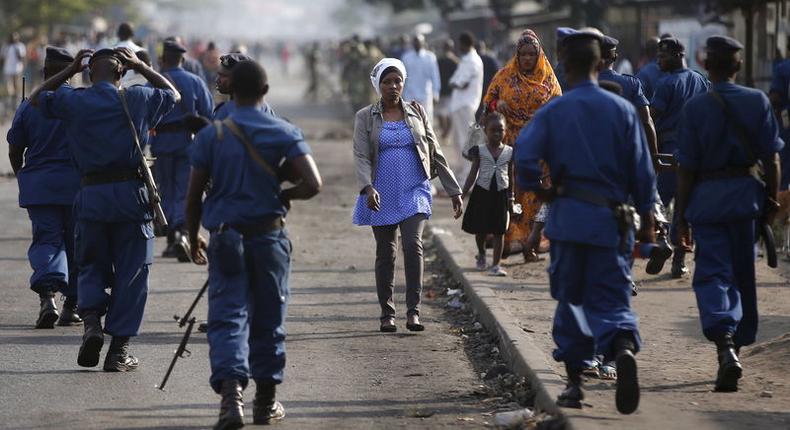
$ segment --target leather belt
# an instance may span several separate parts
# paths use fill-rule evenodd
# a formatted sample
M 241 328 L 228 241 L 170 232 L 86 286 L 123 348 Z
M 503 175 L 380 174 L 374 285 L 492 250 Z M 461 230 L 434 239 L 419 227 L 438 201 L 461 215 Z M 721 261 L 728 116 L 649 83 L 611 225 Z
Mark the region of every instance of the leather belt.
M 263 235 L 285 228 L 285 219 L 279 215 L 278 217 L 259 222 L 240 224 L 222 225 L 219 230 L 222 231 L 227 228 L 231 228 L 246 237 L 251 237 Z
M 739 166 L 737 167 L 727 167 L 720 169 L 709 171 L 702 171 L 697 173 L 697 181 L 705 181 L 718 180 L 742 177 L 754 176 L 755 173 L 752 167 Z
M 124 182 L 134 180 L 141 179 L 139 172 L 135 169 L 121 169 L 123 170 L 92 172 L 81 177 L 81 186 L 87 186 L 96 185 L 119 182 Z
M 176 121 L 168 123 L 164 124 L 161 124 L 157 126 L 152 130 L 154 135 L 164 133 L 188 132 L 192 131 L 188 130 L 183 121 Z

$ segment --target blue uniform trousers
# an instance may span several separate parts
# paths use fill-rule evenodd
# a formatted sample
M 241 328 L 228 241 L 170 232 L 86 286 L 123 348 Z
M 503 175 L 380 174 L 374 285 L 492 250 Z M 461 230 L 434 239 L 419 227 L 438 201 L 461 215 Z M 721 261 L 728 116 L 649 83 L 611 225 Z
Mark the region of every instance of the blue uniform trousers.
M 704 336 L 713 342 L 724 333 L 731 333 L 736 346 L 750 345 L 755 342 L 758 325 L 755 272 L 755 220 L 744 220 L 735 222 L 712 224 L 694 224 L 692 230 L 696 246 L 695 260 L 696 264 L 693 280 L 693 288 L 696 295 Z
M 212 233 L 208 252 L 211 263 L 209 267 L 208 312 L 208 337 L 210 361 L 212 372 L 210 379 L 211 386 L 218 394 L 223 380 L 236 379 L 246 386 L 249 378 L 259 381 L 268 381 L 279 385 L 283 380 L 286 357 L 285 348 L 285 329 L 284 324 L 289 294 L 288 280 L 290 271 L 291 243 L 283 229 L 268 234 L 243 238 L 244 268 L 234 275 L 223 274 L 216 263 L 219 259 L 215 237 Z
M 554 316 L 553 337 L 557 346 L 553 355 L 556 360 L 564 362 L 572 368 L 579 369 L 597 352 L 604 355 L 606 362 L 613 359 L 612 341 L 622 332 L 632 333 L 637 351 L 641 342 L 638 330 L 637 318 L 631 309 L 631 282 L 629 254 L 634 242 L 630 240 L 628 252 L 621 252 L 618 248 L 597 246 L 553 240 L 550 247 L 551 262 L 549 272 L 552 297 L 559 302 Z
M 79 292 L 78 307 L 81 312 L 96 311 L 101 315 L 106 314 L 104 331 L 113 336 L 135 336 L 139 334 L 148 292 L 148 279 L 150 266 L 153 260 L 153 229 L 150 222 L 108 222 L 79 220 L 76 227 L 76 258 L 79 268 Z
M 33 239 L 28 251 L 28 258 L 34 272 L 30 279 L 31 289 L 40 294 L 58 291 L 68 298 L 76 299 L 77 295 L 77 285 L 76 266 L 73 261 L 74 251 L 74 221 L 72 213 L 72 207 L 68 205 L 37 205 L 27 207 L 28 214 L 32 223 Z
M 190 170 L 190 165 L 188 151 L 184 150 L 176 153 L 158 154 L 154 165 L 156 178 L 160 190 L 162 201 L 161 203 L 168 221 L 170 231 L 176 230 L 182 227 L 185 221 L 185 201 L 189 178 Z

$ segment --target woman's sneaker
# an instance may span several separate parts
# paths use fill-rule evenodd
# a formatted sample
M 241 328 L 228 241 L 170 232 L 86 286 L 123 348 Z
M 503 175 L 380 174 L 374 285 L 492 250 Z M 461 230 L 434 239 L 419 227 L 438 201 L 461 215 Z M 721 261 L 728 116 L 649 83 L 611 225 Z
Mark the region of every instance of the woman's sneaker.
M 498 265 L 496 265 L 491 267 L 488 271 L 489 276 L 505 277 L 507 276 L 507 272 Z
M 486 264 L 486 259 L 484 254 L 482 254 L 476 256 L 476 266 L 477 270 L 481 271 L 486 270 L 487 265 Z

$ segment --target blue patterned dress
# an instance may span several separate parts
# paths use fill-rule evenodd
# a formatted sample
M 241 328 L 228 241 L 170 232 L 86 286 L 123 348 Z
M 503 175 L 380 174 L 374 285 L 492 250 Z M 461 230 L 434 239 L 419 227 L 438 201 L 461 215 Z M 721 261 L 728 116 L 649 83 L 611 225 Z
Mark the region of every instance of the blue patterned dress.
M 376 212 L 367 207 L 367 195 L 359 194 L 353 216 L 353 224 L 358 225 L 380 226 L 397 224 L 421 212 L 430 218 L 432 201 L 430 182 L 425 174 L 417 152 L 411 131 L 403 120 L 397 122 L 383 122 L 380 137 L 378 162 L 376 172 L 376 178 L 373 185 L 380 195 L 381 201 L 380 211 Z

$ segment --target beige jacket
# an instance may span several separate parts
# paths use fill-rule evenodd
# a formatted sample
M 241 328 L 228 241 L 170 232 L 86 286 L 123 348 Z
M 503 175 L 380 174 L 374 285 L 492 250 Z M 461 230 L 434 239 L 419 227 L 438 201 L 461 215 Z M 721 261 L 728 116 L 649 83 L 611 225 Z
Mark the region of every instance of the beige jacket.
M 402 103 L 405 122 L 411 130 L 415 143 L 415 147 L 422 163 L 423 170 L 428 178 L 432 178 L 431 171 L 436 173 L 448 195 L 453 196 L 461 194 L 461 189 L 445 158 L 431 126 L 411 103 Z M 383 121 L 381 101 L 357 111 L 355 119 L 353 146 L 357 179 L 361 192 L 368 186 L 372 185 L 375 181 L 376 168 L 378 159 L 379 141 Z M 428 156 L 433 151 L 433 157 Z

